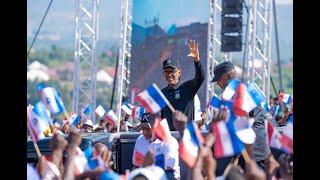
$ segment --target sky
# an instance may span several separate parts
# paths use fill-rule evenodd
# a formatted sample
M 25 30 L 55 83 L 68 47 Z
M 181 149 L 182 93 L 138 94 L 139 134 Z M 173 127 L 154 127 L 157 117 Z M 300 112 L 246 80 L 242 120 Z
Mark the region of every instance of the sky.
M 207 22 L 209 15 L 208 0 L 133 0 L 134 4 L 132 8 L 143 9 L 137 12 L 133 12 L 133 18 L 135 22 L 143 26 L 146 16 L 150 22 L 154 16 L 159 16 L 159 24 L 166 30 L 174 23 L 178 26 L 188 25 L 191 22 Z M 54 0 L 35 43 L 34 48 L 38 47 L 38 43 L 42 40 L 46 39 L 49 44 L 56 44 L 66 46 L 70 48 L 74 48 L 75 16 L 76 4 L 76 0 Z M 99 0 L 99 41 L 107 41 L 118 42 L 120 35 L 120 10 L 121 0 Z M 292 57 L 293 35 L 292 31 L 293 17 L 292 10 L 288 10 L 288 5 L 292 7 L 293 0 L 276 0 L 277 8 L 279 35 L 281 46 L 288 50 L 288 52 L 283 52 L 280 56 Z M 50 1 L 51 0 L 27 0 L 27 36 L 29 44 L 34 37 L 43 16 Z

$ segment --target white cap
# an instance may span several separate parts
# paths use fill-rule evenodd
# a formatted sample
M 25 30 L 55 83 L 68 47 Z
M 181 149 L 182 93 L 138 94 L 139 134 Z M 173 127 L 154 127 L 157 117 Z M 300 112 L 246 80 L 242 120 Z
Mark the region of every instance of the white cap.
M 165 173 L 163 169 L 157 166 L 154 165 L 143 168 L 140 168 L 133 170 L 130 174 L 128 178 L 128 180 L 131 180 L 135 178 L 136 176 L 141 175 L 145 176 L 148 180 L 167 180 L 166 174 Z
M 94 130 L 100 126 L 98 124 L 94 124 L 93 126 L 93 130 Z
M 86 120 L 85 120 L 83 124 L 85 124 L 93 127 L 93 123 L 92 120 L 88 119 Z

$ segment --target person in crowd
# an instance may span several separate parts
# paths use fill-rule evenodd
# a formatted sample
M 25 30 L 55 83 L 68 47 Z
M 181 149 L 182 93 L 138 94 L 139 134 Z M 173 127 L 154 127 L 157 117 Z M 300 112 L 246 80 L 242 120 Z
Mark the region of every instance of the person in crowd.
M 95 128 L 93 132 L 108 132 L 107 128 L 106 124 L 107 126 L 107 121 L 103 119 L 101 119 L 97 127 L 98 128 Z
M 225 61 L 215 66 L 214 71 L 214 76 L 212 80 L 212 82 L 216 82 L 219 87 L 223 90 L 225 89 L 229 82 L 233 79 L 235 79 L 236 75 L 236 70 L 234 64 L 230 61 Z
M 255 117 L 262 111 L 262 107 L 257 107 L 250 112 L 249 113 L 249 117 L 255 118 L 252 128 L 256 134 L 256 141 L 251 145 L 250 146 L 246 146 L 248 153 L 252 153 L 253 154 L 249 154 L 258 164 L 263 170 L 264 166 L 264 161 L 268 156 L 271 152 L 270 148 L 267 144 L 266 138 L 266 131 L 264 125 L 264 119 Z M 231 80 L 235 79 L 236 71 L 235 67 L 231 61 L 224 61 L 216 66 L 214 69 L 214 76 L 212 80 L 212 82 L 216 82 L 220 88 L 224 91 L 228 84 Z
M 50 142 L 50 147 L 52 151 L 50 161 L 46 159 L 43 155 L 39 157 L 38 167 L 40 174 L 41 179 L 45 179 L 43 180 L 50 179 L 62 179 L 62 173 L 64 169 L 63 164 L 63 153 L 66 148 L 68 144 L 67 140 L 61 135 L 57 134 L 55 134 L 52 138 Z
M 195 76 L 194 78 L 183 83 L 181 81 L 181 73 L 180 64 L 177 60 L 171 59 L 166 59 L 163 63 L 163 74 L 164 78 L 169 85 L 161 90 L 165 96 L 174 108 L 186 114 L 189 121 L 194 120 L 194 97 L 204 80 L 205 76 L 204 71 L 201 65 L 200 61 L 200 57 L 198 47 L 198 43 L 192 40 L 189 44 L 190 53 L 188 56 L 192 57 L 194 62 L 195 72 Z M 172 112 L 169 107 L 167 107 L 161 110 L 161 115 L 167 119 L 170 130 L 174 131 L 175 129 L 172 122 Z
M 153 130 L 155 119 L 156 115 L 152 115 L 149 113 L 145 113 L 142 118 L 140 125 L 137 128 L 138 132 L 142 130 L 143 134 L 139 136 L 136 142 L 135 146 L 132 160 L 134 165 L 138 167 L 142 166 L 143 159 L 146 155 L 149 149 L 153 150 L 155 158 L 154 163 L 158 166 L 164 169 L 171 178 L 180 179 L 180 171 L 179 160 L 178 147 L 178 143 L 176 139 L 170 135 L 170 143 L 168 144 L 160 139 L 155 137 Z
M 85 133 L 89 133 L 93 132 L 93 124 L 92 120 L 88 119 L 84 121 L 82 127 L 81 126 L 81 131 Z
M 152 131 L 152 127 L 150 123 L 154 123 L 149 121 L 148 116 L 150 116 L 150 114 L 144 113 L 140 123 L 137 127 L 137 130 L 140 131 L 142 130 L 142 135 L 140 135 L 137 139 L 135 143 L 132 159 L 132 161 L 134 168 L 140 167 L 142 166 L 143 156 L 144 158 L 146 154 L 149 149 L 152 142 L 153 142 L 154 138 Z

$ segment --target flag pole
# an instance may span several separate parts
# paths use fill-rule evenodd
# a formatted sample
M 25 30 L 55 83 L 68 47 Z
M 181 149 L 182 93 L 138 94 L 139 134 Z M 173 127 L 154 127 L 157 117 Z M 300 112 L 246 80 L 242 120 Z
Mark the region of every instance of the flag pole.
M 172 110 L 170 111 L 175 112 L 175 109 L 174 108 L 168 100 L 168 107 Z
M 245 148 L 242 152 L 242 155 L 246 163 L 247 161 L 247 163 L 250 162 L 251 159 L 250 158 Z
M 118 119 L 117 134 L 118 133 L 120 132 L 120 126 L 122 118 L 121 116 L 120 119 Z M 121 109 L 120 110 L 121 112 Z
M 34 147 L 37 153 L 38 157 L 42 156 L 41 155 L 41 153 L 36 142 L 34 138 L 34 135 L 30 135 L 32 136 L 31 140 L 32 139 Z M 30 134 L 32 134 L 32 130 L 31 132 L 30 128 L 28 124 L 28 129 Z
M 64 109 L 64 114 L 66 118 L 67 122 L 69 122 L 69 113 L 65 110 Z
M 29 104 L 27 111 L 27 127 L 32 138 L 33 144 L 38 156 L 38 159 L 41 155 L 41 153 L 36 142 L 35 137 L 31 128 L 30 127 L 30 123 L 29 125 L 30 121 L 30 116 L 29 112 L 30 112 L 31 105 Z

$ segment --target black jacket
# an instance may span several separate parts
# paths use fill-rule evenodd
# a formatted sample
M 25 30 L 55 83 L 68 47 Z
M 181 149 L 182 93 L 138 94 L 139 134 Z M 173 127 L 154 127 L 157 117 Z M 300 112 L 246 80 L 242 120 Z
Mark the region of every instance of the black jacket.
M 184 113 L 188 117 L 188 121 L 194 120 L 194 97 L 204 80 L 205 76 L 204 71 L 202 67 L 200 62 L 194 62 L 195 70 L 195 77 L 191 80 L 189 80 L 183 83 L 178 85 L 175 89 L 169 86 L 166 87 L 161 90 L 171 104 L 175 109 L 180 111 Z M 176 129 L 173 127 L 172 116 L 172 112 L 169 107 L 165 108 L 161 110 L 161 115 L 167 119 L 169 127 L 172 132 Z

